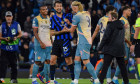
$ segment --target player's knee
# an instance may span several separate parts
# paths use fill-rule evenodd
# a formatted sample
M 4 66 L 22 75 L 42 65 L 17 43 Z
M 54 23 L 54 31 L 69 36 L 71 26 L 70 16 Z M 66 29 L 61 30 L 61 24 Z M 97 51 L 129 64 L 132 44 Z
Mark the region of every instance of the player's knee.
M 74 60 L 77 61 L 81 61 L 81 58 L 77 56 L 76 55 Z
M 50 64 L 50 60 L 45 60 L 45 64 Z
M 41 65 L 41 62 L 37 61 L 34 63 L 39 66 Z
M 65 57 L 65 61 L 67 65 L 73 64 L 72 63 L 72 58 L 70 57 L 66 58 Z
M 84 61 L 83 59 L 83 64 L 85 65 L 91 61 L 89 59 L 85 59 Z
M 53 65 L 57 64 L 56 63 L 56 60 L 50 60 L 50 64 Z

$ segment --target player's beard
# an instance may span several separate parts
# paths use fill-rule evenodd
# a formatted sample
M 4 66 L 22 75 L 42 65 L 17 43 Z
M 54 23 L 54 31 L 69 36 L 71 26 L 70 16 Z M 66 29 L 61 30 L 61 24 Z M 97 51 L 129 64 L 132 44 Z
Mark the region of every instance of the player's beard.
M 57 14 L 61 14 L 63 12 L 58 12 L 56 11 Z

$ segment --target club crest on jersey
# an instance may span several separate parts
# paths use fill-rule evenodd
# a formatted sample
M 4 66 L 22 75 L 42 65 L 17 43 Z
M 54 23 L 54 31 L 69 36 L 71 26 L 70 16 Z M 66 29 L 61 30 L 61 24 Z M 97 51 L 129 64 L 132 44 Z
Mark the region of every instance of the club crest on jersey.
M 13 28 L 11 31 L 13 36 L 14 35 L 16 34 L 16 30 Z
M 47 20 L 45 22 L 47 25 Z
M 39 55 L 38 59 L 40 60 L 41 58 Z
M 64 21 L 61 21 L 61 24 L 64 24 Z

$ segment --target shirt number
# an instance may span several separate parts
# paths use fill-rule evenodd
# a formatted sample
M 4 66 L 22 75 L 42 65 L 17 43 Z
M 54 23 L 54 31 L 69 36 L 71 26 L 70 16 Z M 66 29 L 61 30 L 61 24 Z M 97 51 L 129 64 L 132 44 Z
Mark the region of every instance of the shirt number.
M 87 15 L 86 18 L 88 23 L 88 27 L 92 26 L 90 24 L 90 19 Z

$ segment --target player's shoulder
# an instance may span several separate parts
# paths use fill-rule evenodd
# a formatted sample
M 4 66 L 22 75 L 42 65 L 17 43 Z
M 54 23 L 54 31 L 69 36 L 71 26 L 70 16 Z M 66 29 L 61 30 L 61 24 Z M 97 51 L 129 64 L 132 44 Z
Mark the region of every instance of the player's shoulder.
M 126 21 L 128 20 L 122 16 L 119 20 Z
M 100 23 L 102 21 L 107 21 L 105 19 L 108 17 L 103 16 L 99 19 Z
M 73 14 L 72 13 L 68 13 L 64 16 L 69 17 L 73 17 Z

